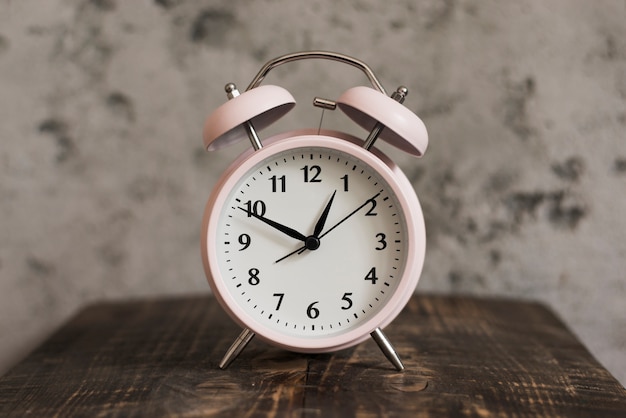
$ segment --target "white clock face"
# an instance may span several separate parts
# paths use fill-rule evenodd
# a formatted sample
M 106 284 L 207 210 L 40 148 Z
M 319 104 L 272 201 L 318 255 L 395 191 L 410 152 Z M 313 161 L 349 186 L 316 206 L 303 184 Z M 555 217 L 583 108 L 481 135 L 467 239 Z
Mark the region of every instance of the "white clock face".
M 215 258 L 213 274 L 223 298 L 249 323 L 280 335 L 304 339 L 323 339 L 355 329 L 384 309 L 400 283 L 409 257 L 409 239 L 405 211 L 394 189 L 375 168 L 349 153 L 328 147 L 309 146 L 280 151 L 258 162 L 244 173 L 235 173 L 220 205 L 213 208 L 211 217 L 218 216 L 213 235 L 208 237 Z

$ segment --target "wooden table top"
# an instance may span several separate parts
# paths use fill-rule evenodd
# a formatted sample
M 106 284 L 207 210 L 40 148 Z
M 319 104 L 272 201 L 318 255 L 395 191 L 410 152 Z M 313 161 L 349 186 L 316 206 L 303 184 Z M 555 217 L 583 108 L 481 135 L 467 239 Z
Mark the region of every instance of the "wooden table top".
M 507 300 L 422 295 L 414 297 L 398 318 L 385 331 L 405 363 L 406 371 L 397 373 L 372 340 L 338 353 L 317 355 L 287 353 L 255 339 L 227 370 L 218 369 L 219 360 L 240 331 L 209 296 L 94 304 L 84 309 L 0 380 L 0 416 L 193 416 L 264 417 L 483 416 L 626 417 L 626 390 L 602 367 L 552 312 L 541 304 Z

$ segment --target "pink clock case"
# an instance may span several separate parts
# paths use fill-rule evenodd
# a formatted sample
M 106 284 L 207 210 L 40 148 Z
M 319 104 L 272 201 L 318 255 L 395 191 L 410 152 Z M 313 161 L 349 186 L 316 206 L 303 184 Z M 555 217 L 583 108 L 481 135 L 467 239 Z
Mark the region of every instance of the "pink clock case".
M 421 206 L 410 182 L 398 167 L 381 152 L 373 149 L 369 151 L 356 144 L 363 142 L 342 132 L 322 131 L 319 136 L 311 130 L 303 130 L 278 135 L 264 142 L 265 146 L 261 150 L 247 152 L 240 156 L 221 177 L 207 203 L 203 217 L 201 245 L 203 264 L 207 278 L 215 296 L 221 305 L 234 321 L 243 327 L 251 330 L 260 338 L 272 344 L 291 351 L 312 353 L 336 351 L 358 344 L 368 338 L 374 329 L 385 327 L 399 314 L 410 298 L 417 285 L 423 265 L 425 252 L 425 230 Z M 311 147 L 325 147 L 342 151 L 355 156 L 374 168 L 391 187 L 398 199 L 405 213 L 407 225 L 409 256 L 397 288 L 384 307 L 368 320 L 343 334 L 321 338 L 301 338 L 284 335 L 266 327 L 247 314 L 232 297 L 224 284 L 224 278 L 219 270 L 218 256 L 212 244 L 215 240 L 220 212 L 237 180 L 257 164 L 272 154 L 295 147 Z

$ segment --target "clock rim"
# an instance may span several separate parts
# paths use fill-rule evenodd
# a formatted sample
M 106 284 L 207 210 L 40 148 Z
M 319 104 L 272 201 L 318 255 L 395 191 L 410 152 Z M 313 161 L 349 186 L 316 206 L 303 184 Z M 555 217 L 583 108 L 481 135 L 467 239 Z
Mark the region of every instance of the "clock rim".
M 310 353 L 317 353 L 335 351 L 353 346 L 369 338 L 370 333 L 377 328 L 384 328 L 395 319 L 408 302 L 418 283 L 424 262 L 426 240 L 423 214 L 419 200 L 410 182 L 396 164 L 377 149 L 366 150 L 360 146 L 364 142 L 346 133 L 331 131 L 298 130 L 276 135 L 264 141 L 264 146 L 259 151 L 249 150 L 236 159 L 220 178 L 215 186 L 205 206 L 201 235 L 201 248 L 204 271 L 214 297 L 231 318 L 241 327 L 250 329 L 261 339 L 273 345 L 292 351 Z M 247 313 L 231 295 L 225 284 L 225 280 L 219 269 L 217 250 L 211 243 L 215 243 L 220 214 L 230 192 L 242 176 L 262 161 L 278 153 L 293 149 L 306 147 L 322 147 L 344 152 L 357 158 L 377 171 L 388 184 L 396 195 L 405 217 L 407 230 L 407 258 L 402 276 L 392 296 L 387 300 L 386 304 L 367 320 L 349 330 L 326 337 L 314 338 L 288 335 L 266 326 Z

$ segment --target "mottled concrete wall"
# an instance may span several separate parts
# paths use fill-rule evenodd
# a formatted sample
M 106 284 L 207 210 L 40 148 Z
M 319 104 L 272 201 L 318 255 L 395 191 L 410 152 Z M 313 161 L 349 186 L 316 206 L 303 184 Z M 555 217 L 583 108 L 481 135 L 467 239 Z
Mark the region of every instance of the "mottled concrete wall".
M 626 382 L 626 289 L 624 272 L 626 268 L 626 7 L 624 1 L 515 1 L 441 0 L 385 2 L 374 0 L 332 1 L 231 1 L 0 0 L 0 372 L 16 362 L 81 305 L 100 298 L 123 298 L 208 291 L 199 259 L 199 226 L 204 203 L 218 175 L 243 147 L 208 156 L 202 149 L 200 134 L 204 117 L 224 100 L 223 85 L 232 80 L 244 87 L 267 59 L 306 48 L 334 50 L 356 56 L 371 65 L 389 89 L 404 83 L 412 90 L 405 104 L 421 116 L 429 128 L 432 144 L 425 158 L 417 162 L 388 148 L 382 148 L 403 165 L 423 202 L 429 237 L 427 260 L 419 291 L 462 292 L 547 301 L 616 376 Z M 289 88 L 301 104 L 276 130 L 317 125 L 320 111 L 308 105 L 314 94 L 335 99 L 346 88 L 367 82 L 357 71 L 331 63 L 297 63 L 271 74 L 271 82 Z M 326 113 L 325 126 L 360 132 L 339 115 Z

